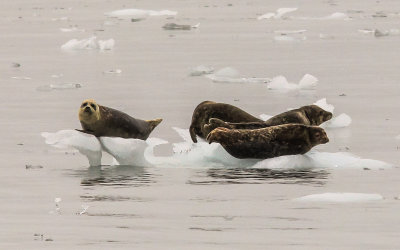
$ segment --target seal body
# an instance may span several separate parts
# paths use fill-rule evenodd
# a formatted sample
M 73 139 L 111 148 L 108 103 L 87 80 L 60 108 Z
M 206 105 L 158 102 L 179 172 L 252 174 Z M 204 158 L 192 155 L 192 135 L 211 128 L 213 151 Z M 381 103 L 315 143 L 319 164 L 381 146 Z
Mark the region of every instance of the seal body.
M 208 123 L 210 118 L 216 118 L 220 119 L 224 121 L 237 123 L 242 122 L 262 122 L 262 120 L 257 118 L 235 106 L 229 104 L 212 102 L 213 101 L 204 101 L 197 106 L 194 110 L 190 127 L 190 134 L 192 139 L 196 144 L 197 140 L 196 135 L 200 137 L 205 139 L 208 135 L 208 131 L 204 130 L 204 125 Z
M 132 138 L 146 140 L 155 127 L 162 121 L 162 119 L 148 120 L 143 120 L 131 117 L 127 114 L 117 110 L 99 105 L 92 99 L 84 100 L 79 109 L 79 119 L 83 130 L 79 130 L 79 131 L 94 135 L 98 137 L 104 136 L 111 137 Z
M 231 129 L 219 127 L 215 129 L 208 135 L 207 140 L 210 144 L 214 142 L 220 143 L 222 146 L 228 153 L 237 158 L 249 158 L 264 159 L 286 155 L 290 155 L 303 154 L 309 151 L 313 147 L 319 144 L 326 144 L 329 140 L 324 130 L 317 126 L 311 126 L 299 124 L 285 124 L 258 129 Z
M 214 129 L 218 127 L 223 127 L 233 129 L 255 129 L 268 127 L 277 125 L 294 123 L 292 124 L 298 124 L 311 125 L 318 126 L 324 122 L 330 120 L 332 117 L 332 113 L 323 109 L 316 105 L 308 105 L 296 109 L 290 110 L 272 117 L 264 122 L 246 122 L 234 123 L 225 121 L 222 119 L 210 118 L 209 123 L 205 126 L 204 130 L 209 133 Z

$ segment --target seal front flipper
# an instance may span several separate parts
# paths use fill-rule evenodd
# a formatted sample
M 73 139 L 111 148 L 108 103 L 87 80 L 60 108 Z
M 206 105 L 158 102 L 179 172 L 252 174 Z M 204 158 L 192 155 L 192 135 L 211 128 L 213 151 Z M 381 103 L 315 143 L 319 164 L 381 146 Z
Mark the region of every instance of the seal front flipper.
M 204 124 L 203 129 L 203 134 L 208 136 L 213 130 L 219 127 L 230 128 L 232 127 L 229 124 L 229 123 L 223 121 L 223 120 L 216 118 L 210 118 L 208 124 Z
M 85 130 L 75 129 L 77 131 L 88 134 L 93 135 L 95 136 L 94 131 L 89 130 Z

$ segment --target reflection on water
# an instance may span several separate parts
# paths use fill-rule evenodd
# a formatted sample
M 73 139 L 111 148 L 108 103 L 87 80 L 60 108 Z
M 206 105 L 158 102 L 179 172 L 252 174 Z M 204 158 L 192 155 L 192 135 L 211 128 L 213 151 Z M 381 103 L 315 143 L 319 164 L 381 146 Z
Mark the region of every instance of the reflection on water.
M 329 174 L 326 170 L 306 169 L 297 170 L 293 169 L 279 170 L 247 168 L 216 168 L 206 171 L 206 176 L 202 176 L 201 172 L 197 177 L 200 177 L 200 180 L 189 180 L 188 184 L 199 185 L 228 184 L 260 184 L 264 183 L 279 184 L 294 184 L 317 185 L 324 185 Z
M 115 186 L 119 187 L 130 186 L 144 186 L 149 185 L 156 182 L 155 181 L 153 173 L 149 173 L 145 167 L 135 166 L 127 166 L 122 165 L 118 166 L 96 166 L 90 167 L 85 170 L 71 170 L 74 172 L 69 175 L 80 177 L 82 178 L 81 183 L 82 186 L 95 186 L 99 185 L 104 186 Z

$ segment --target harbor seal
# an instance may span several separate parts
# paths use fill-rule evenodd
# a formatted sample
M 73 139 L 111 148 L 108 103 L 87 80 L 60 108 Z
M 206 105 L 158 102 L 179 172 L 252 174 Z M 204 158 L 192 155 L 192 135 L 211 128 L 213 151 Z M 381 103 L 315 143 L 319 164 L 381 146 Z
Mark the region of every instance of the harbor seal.
M 231 129 L 255 129 L 268 127 L 277 125 L 294 123 L 292 124 L 300 124 L 318 126 L 324 122 L 330 120 L 333 116 L 331 112 L 325 110 L 316 105 L 308 105 L 299 108 L 287 111 L 272 117 L 264 122 L 247 122 L 234 123 L 225 121 L 221 119 L 215 118 L 210 118 L 209 123 L 204 125 L 204 130 L 206 134 L 210 133 L 214 129 L 218 127 L 223 127 Z
M 207 136 L 207 140 L 210 144 L 214 142 L 222 144 L 221 145 L 228 153 L 237 158 L 247 158 L 264 159 L 286 155 L 304 154 L 309 151 L 312 147 L 329 142 L 329 140 L 324 130 L 317 126 L 311 126 L 299 124 L 285 124 L 259 129 L 241 129 L 243 130 L 223 128 L 221 127 L 215 129 Z
M 262 120 L 257 118 L 235 106 L 228 104 L 222 103 L 218 103 L 211 101 L 204 101 L 199 104 L 195 109 L 193 113 L 192 119 L 189 131 L 193 142 L 197 143 L 196 135 L 204 139 L 207 137 L 208 133 L 204 131 L 204 125 L 208 123 L 210 118 L 217 118 L 229 122 L 262 122 Z
M 94 135 L 98 137 L 104 136 L 109 137 L 113 137 L 130 138 L 146 140 L 155 127 L 162 121 L 162 119 L 148 120 L 142 120 L 132 117 L 125 113 L 111 108 L 99 105 L 93 99 L 86 99 L 81 105 L 79 109 L 79 119 L 83 130 L 77 130 L 82 132 Z

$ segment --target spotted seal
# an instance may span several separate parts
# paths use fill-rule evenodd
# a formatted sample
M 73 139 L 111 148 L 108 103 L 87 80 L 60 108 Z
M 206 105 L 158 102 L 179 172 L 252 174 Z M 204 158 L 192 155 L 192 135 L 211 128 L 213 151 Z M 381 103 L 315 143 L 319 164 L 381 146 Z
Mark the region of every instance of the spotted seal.
M 229 122 L 236 122 L 234 123 L 243 122 L 262 122 L 262 120 L 257 118 L 235 106 L 228 104 L 222 103 L 218 103 L 211 101 L 204 101 L 199 104 L 194 110 L 190 127 L 190 135 L 194 143 L 198 142 L 197 141 L 196 135 L 202 138 L 206 138 L 208 134 L 204 129 L 204 125 L 208 123 L 210 118 L 217 118 Z
M 125 113 L 111 108 L 99 105 L 93 99 L 86 99 L 81 105 L 79 109 L 79 119 L 83 130 L 77 130 L 79 131 L 100 137 L 102 136 L 111 137 L 132 138 L 146 140 L 155 127 L 162 121 L 162 119 L 144 120 L 134 118 Z
M 286 155 L 290 155 L 303 154 L 309 151 L 312 147 L 329 142 L 329 140 L 324 130 L 317 126 L 311 126 L 300 124 L 284 124 L 260 129 L 231 129 L 220 127 L 215 129 L 207 135 L 207 140 L 210 144 L 215 142 L 220 143 L 225 150 L 231 155 L 237 158 L 247 158 L 264 159 Z
M 210 118 L 209 123 L 204 125 L 203 131 L 208 134 L 214 129 L 218 127 L 223 127 L 233 129 L 255 129 L 268 127 L 277 125 L 294 123 L 292 124 L 298 124 L 311 125 L 318 126 L 324 122 L 330 120 L 332 117 L 332 113 L 323 109 L 316 105 L 308 105 L 299 108 L 287 111 L 272 117 L 264 122 L 246 122 L 234 123 L 225 121 L 222 119 L 214 118 Z

